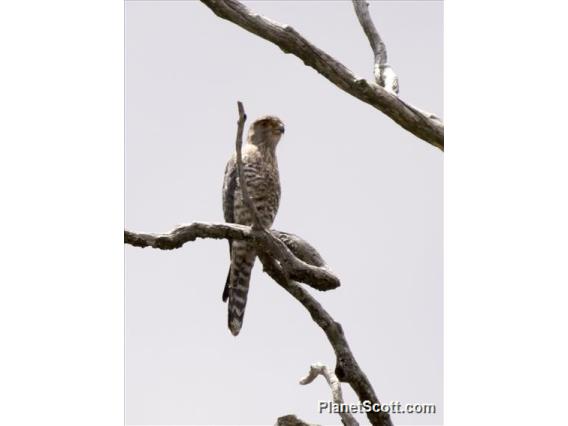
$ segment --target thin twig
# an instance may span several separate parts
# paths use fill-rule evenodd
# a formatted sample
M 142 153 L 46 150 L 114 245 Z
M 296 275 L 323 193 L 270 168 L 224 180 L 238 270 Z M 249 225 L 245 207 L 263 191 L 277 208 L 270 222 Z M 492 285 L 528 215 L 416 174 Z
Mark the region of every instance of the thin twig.
M 339 380 L 334 372 L 330 370 L 327 366 L 321 363 L 316 363 L 311 365 L 308 375 L 300 380 L 300 385 L 306 385 L 314 381 L 317 376 L 321 375 L 324 377 L 331 389 L 333 402 L 342 406 L 344 402 L 341 386 Z M 350 412 L 339 412 L 342 422 L 346 426 L 358 426 L 359 424 L 355 418 Z
M 342 90 L 381 111 L 405 129 L 432 145 L 442 150 L 444 146 L 444 127 L 440 120 L 432 120 L 418 112 L 418 109 L 411 109 L 401 102 L 398 96 L 386 90 L 378 84 L 372 83 L 358 77 L 349 69 L 330 55 L 314 45 L 289 25 L 283 25 L 253 12 L 237 0 L 200 0 L 218 16 L 232 22 L 250 32 L 273 43 L 286 53 L 291 53 L 300 59 Z
M 387 65 L 387 53 L 386 46 L 382 40 L 373 22 L 369 13 L 368 2 L 365 0 L 352 0 L 353 5 L 358 19 L 368 39 L 374 54 L 376 65 Z
M 367 0 L 352 0 L 356 15 L 367 37 L 374 55 L 374 74 L 377 84 L 389 91 L 398 95 L 399 89 L 399 85 L 398 78 L 394 71 L 387 61 L 387 51 L 386 46 L 379 34 L 369 12 L 369 6 Z

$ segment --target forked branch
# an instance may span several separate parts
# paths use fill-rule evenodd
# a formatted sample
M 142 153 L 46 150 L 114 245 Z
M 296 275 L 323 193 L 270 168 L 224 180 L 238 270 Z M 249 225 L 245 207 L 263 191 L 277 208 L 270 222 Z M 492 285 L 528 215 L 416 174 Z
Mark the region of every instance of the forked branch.
M 313 382 L 320 374 L 324 377 L 331 389 L 333 402 L 336 404 L 343 405 L 344 401 L 340 382 L 335 373 L 332 371 L 325 365 L 321 363 L 316 363 L 311 365 L 308 375 L 300 380 L 300 385 L 306 385 Z M 343 424 L 346 426 L 359 426 L 359 424 L 352 414 L 348 412 L 340 412 L 340 416 Z
M 367 37 L 374 55 L 374 74 L 377 84 L 392 93 L 399 94 L 399 80 L 393 69 L 388 63 L 386 45 L 382 40 L 374 23 L 369 12 L 369 3 L 365 0 L 352 0 L 356 15 Z M 434 114 L 415 107 L 404 101 L 399 99 L 407 108 L 415 112 L 424 125 L 428 126 L 431 120 L 443 126 L 441 119 Z
M 253 12 L 237 0 L 200 0 L 218 16 L 232 22 L 246 30 L 273 43 L 286 53 L 293 54 L 342 90 L 381 111 L 405 129 L 432 145 L 442 150 L 444 146 L 444 127 L 440 119 L 433 119 L 416 108 L 401 100 L 394 94 L 377 84 L 358 77 L 344 65 L 328 54 L 314 45 L 289 25 L 283 25 Z

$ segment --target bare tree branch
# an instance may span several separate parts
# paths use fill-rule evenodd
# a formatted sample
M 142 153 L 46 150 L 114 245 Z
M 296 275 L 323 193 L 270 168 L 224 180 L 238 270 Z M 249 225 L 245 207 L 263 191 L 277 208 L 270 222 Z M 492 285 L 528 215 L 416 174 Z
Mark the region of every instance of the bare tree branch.
M 352 0 L 353 5 L 358 19 L 368 39 L 374 54 L 375 60 L 375 64 L 378 66 L 387 64 L 388 60 L 386 46 L 382 40 L 369 14 L 368 2 L 365 0 Z
M 368 39 L 374 55 L 374 74 L 376 83 L 383 87 L 389 92 L 399 94 L 399 83 L 398 78 L 391 66 L 388 63 L 386 45 L 382 40 L 373 22 L 369 12 L 368 2 L 365 0 L 352 0 L 356 15 Z
M 169 250 L 181 248 L 185 243 L 193 241 L 199 238 L 224 239 L 232 239 L 237 240 L 252 239 L 250 227 L 234 224 L 215 224 L 200 222 L 195 222 L 188 225 L 181 225 L 167 233 L 138 233 L 126 230 L 124 232 L 124 243 L 141 248 L 150 247 L 163 250 Z
M 331 389 L 333 402 L 337 404 L 343 405 L 344 401 L 341 388 L 341 385 L 336 375 L 325 365 L 321 363 L 316 363 L 311 365 L 308 375 L 300 380 L 300 384 L 306 385 L 314 381 L 317 376 L 322 375 L 326 380 Z M 339 412 L 342 422 L 346 426 L 359 426 L 359 424 L 353 415 L 348 412 Z
M 164 250 L 175 249 L 182 247 L 187 242 L 194 241 L 198 238 L 231 239 L 252 239 L 250 228 L 244 225 L 232 224 L 214 224 L 199 222 L 195 222 L 189 225 L 181 225 L 169 233 L 159 234 L 136 233 L 125 230 L 124 235 L 125 243 L 138 247 L 151 247 Z M 330 269 L 317 250 L 306 241 L 299 236 L 289 233 L 275 230 L 271 230 L 272 234 L 284 243 L 297 258 L 310 265 Z
M 392 67 L 388 64 L 386 47 L 379 34 L 369 12 L 369 3 L 365 0 L 352 0 L 356 15 L 368 39 L 374 55 L 374 72 L 376 83 L 383 87 L 391 93 L 399 94 L 399 80 Z M 442 120 L 434 114 L 415 107 L 401 99 L 399 100 L 409 109 L 415 112 L 421 119 L 425 126 L 429 124 L 428 119 L 434 121 L 443 126 Z
M 352 353 L 344 334 L 341 324 L 335 321 L 316 299 L 312 296 L 299 284 L 287 278 L 281 267 L 269 256 L 263 253 L 258 254 L 266 273 L 270 276 L 282 287 L 305 307 L 316 324 L 323 330 L 334 350 L 336 357 L 336 364 L 335 373 L 340 381 L 349 383 L 359 398 L 360 402 L 368 401 L 372 404 L 380 404 L 375 392 L 366 375 L 360 368 Z M 382 412 L 368 411 L 367 416 L 372 425 L 393 426 L 388 413 Z
M 381 111 L 405 129 L 432 145 L 442 150 L 444 146 L 444 127 L 440 120 L 434 120 L 422 114 L 417 108 L 411 107 L 396 96 L 378 85 L 356 76 L 345 66 L 328 54 L 311 43 L 289 25 L 283 25 L 254 13 L 237 0 L 200 0 L 218 16 L 234 23 L 248 31 L 277 45 L 286 53 L 290 53 L 296 56 L 342 90 Z
M 257 250 L 267 252 L 281 263 L 291 278 L 307 284 L 316 289 L 324 291 L 340 287 L 340 280 L 330 269 L 316 249 L 300 237 L 289 233 L 277 231 L 255 230 L 247 226 L 224 223 L 218 224 L 195 222 L 191 224 L 179 226 L 170 232 L 161 234 L 137 233 L 125 230 L 124 235 L 125 243 L 137 247 L 151 247 L 163 250 L 170 250 L 180 248 L 186 243 L 201 238 L 243 240 L 250 240 L 255 243 Z M 281 244 L 285 249 L 274 249 L 274 240 Z

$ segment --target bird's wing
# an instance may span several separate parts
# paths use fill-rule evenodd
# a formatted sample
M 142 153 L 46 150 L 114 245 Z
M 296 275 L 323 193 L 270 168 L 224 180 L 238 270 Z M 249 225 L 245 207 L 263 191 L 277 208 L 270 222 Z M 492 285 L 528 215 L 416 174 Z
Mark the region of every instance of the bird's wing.
M 223 209 L 225 221 L 229 223 L 235 223 L 234 202 L 237 185 L 237 172 L 236 161 L 233 155 L 227 163 L 225 170 L 223 186 Z
M 227 223 L 235 223 L 234 202 L 237 183 L 237 170 L 235 157 L 233 156 L 227 163 L 225 170 L 223 185 L 222 197 L 224 218 Z M 225 303 L 229 296 L 230 274 L 231 270 L 229 268 L 224 289 L 223 292 L 222 299 Z M 232 240 L 229 238 L 229 256 L 232 261 Z

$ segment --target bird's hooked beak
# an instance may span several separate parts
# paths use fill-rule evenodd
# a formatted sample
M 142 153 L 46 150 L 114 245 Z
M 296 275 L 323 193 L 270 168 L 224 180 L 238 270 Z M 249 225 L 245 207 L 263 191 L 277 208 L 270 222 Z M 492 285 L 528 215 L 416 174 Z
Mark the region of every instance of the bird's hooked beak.
M 285 132 L 285 128 L 283 124 L 280 124 L 279 128 L 278 126 L 278 130 L 280 134 L 284 134 Z

